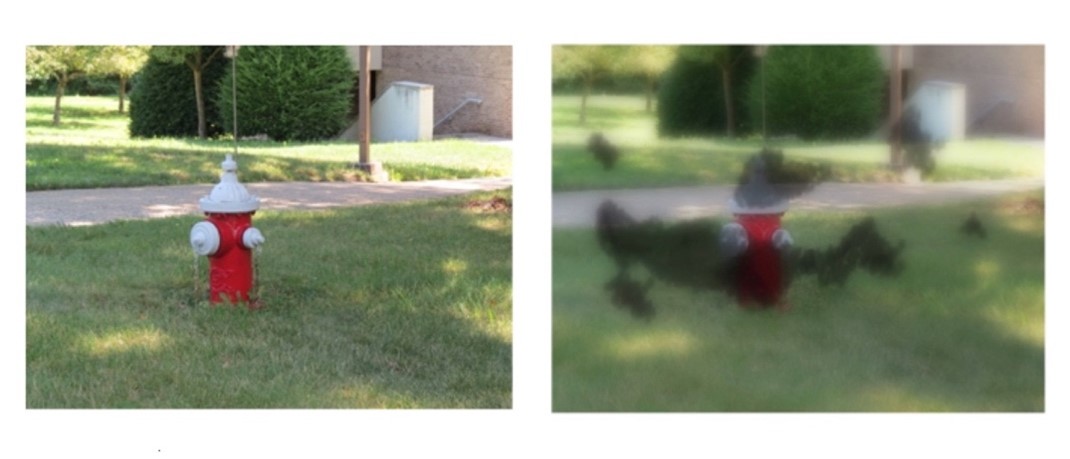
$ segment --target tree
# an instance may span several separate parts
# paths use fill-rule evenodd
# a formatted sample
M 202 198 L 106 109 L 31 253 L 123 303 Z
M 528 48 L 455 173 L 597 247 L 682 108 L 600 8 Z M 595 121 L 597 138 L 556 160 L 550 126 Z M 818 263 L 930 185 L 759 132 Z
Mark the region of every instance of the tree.
M 124 113 L 124 103 L 126 96 L 127 81 L 148 61 L 150 46 L 105 46 L 100 49 L 99 54 L 94 61 L 98 73 L 119 76 L 119 112 Z
M 699 62 L 711 62 L 716 65 L 721 74 L 722 88 L 724 97 L 725 111 L 726 135 L 733 138 L 735 134 L 735 108 L 732 91 L 733 81 L 733 70 L 749 52 L 748 47 L 740 46 L 710 45 L 708 46 L 681 46 L 680 55 L 685 58 Z
M 575 79 L 580 82 L 582 89 L 580 115 L 580 123 L 584 124 L 586 120 L 586 109 L 587 101 L 594 83 L 618 69 L 624 52 L 626 48 L 621 46 L 571 45 L 559 45 L 553 47 L 553 74 L 555 78 Z
M 626 62 L 632 72 L 638 75 L 644 80 L 646 88 L 646 111 L 651 113 L 654 93 L 659 79 L 671 64 L 677 53 L 677 46 L 659 45 L 652 46 L 630 46 Z
M 886 75 L 876 48 L 872 46 L 819 45 L 815 46 L 782 45 L 769 48 L 764 58 L 765 99 L 767 106 L 768 131 L 770 135 L 793 135 L 806 139 L 858 137 L 872 134 L 878 125 L 882 110 L 882 102 Z M 751 81 L 751 106 L 756 107 L 761 96 L 761 77 Z
M 127 111 L 130 117 L 129 132 L 132 138 L 175 137 L 198 137 L 198 113 L 192 74 L 185 63 L 165 63 L 150 54 L 148 61 L 132 78 Z M 222 134 L 224 122 L 217 104 L 218 95 L 225 72 L 230 66 L 226 59 L 217 58 L 202 73 L 202 83 L 204 90 L 206 131 L 208 138 Z
M 93 71 L 94 56 L 98 49 L 90 46 L 28 46 L 26 56 L 26 79 L 41 78 L 53 78 L 57 80 L 53 118 L 53 125 L 59 125 L 61 121 L 61 101 L 68 83 L 73 80 L 84 76 Z
M 233 132 L 235 88 L 240 131 L 252 134 L 266 134 L 274 140 L 316 140 L 334 137 L 345 129 L 350 108 L 353 79 L 352 65 L 343 46 L 245 46 L 240 48 L 235 66 L 228 65 L 225 76 L 220 80 L 216 105 L 219 109 L 225 130 Z
M 202 139 L 207 138 L 207 126 L 205 108 L 205 100 L 202 76 L 204 71 L 212 61 L 221 56 L 224 50 L 224 46 L 156 46 L 151 49 L 152 56 L 163 62 L 178 64 L 184 64 L 191 70 L 193 77 L 198 119 L 198 137 Z

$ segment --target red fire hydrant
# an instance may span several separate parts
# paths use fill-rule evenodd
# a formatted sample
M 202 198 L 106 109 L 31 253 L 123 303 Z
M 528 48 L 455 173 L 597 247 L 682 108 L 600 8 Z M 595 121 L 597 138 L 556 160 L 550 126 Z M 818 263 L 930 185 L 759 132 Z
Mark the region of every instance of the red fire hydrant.
M 233 304 L 246 303 L 251 310 L 257 307 L 255 302 L 251 302 L 249 293 L 252 289 L 254 280 L 252 251 L 266 240 L 260 231 L 252 225 L 252 216 L 259 207 L 259 198 L 249 194 L 245 187 L 238 182 L 236 173 L 237 164 L 229 153 L 222 165 L 221 179 L 208 196 L 199 199 L 199 207 L 206 214 L 207 220 L 196 223 L 190 231 L 190 243 L 195 253 L 200 256 L 208 256 L 210 260 L 210 302 L 217 303 L 226 300 Z
M 723 226 L 720 236 L 722 247 L 728 257 L 738 257 L 735 267 L 734 288 L 740 307 L 777 307 L 782 308 L 787 306 L 781 299 L 785 289 L 786 281 L 783 259 L 784 252 L 794 243 L 790 234 L 781 227 L 781 218 L 788 208 L 788 201 L 779 196 L 766 180 L 763 170 L 760 166 L 751 177 L 750 181 L 739 189 L 729 204 L 729 210 L 737 220 Z

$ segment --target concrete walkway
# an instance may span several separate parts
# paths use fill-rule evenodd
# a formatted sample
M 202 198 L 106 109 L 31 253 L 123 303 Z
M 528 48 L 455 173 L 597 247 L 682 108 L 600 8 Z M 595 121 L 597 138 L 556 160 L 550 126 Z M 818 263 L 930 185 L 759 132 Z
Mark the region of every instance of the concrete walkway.
M 26 217 L 28 226 L 55 225 L 84 226 L 119 220 L 159 218 L 180 215 L 201 215 L 197 202 L 212 190 L 213 184 L 156 187 L 64 190 L 30 192 L 26 194 Z M 261 198 L 261 212 L 294 209 L 319 209 L 445 197 L 478 191 L 503 189 L 512 186 L 511 177 L 456 180 L 440 180 L 415 182 L 365 183 L 327 183 L 305 182 L 255 183 L 244 184 L 251 194 Z
M 605 190 L 553 193 L 553 227 L 594 227 L 597 208 L 605 199 L 612 199 L 628 213 L 640 220 L 653 217 L 665 220 L 674 220 L 725 215 L 728 202 L 736 187 L 724 186 L 669 188 L 638 190 Z M 1011 180 L 911 184 L 873 184 L 823 183 L 791 202 L 791 210 L 850 210 L 862 208 L 933 204 L 965 201 L 1008 193 L 1044 188 L 1044 180 L 1039 178 Z

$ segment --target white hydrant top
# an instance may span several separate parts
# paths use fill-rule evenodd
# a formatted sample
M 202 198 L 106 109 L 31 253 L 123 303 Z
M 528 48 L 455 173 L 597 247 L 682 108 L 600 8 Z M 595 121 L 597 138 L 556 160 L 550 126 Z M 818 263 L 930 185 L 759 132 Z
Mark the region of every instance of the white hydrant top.
M 256 211 L 259 207 L 259 197 L 250 194 L 242 184 L 238 182 L 236 171 L 238 165 L 233 159 L 232 154 L 227 154 L 226 158 L 221 164 L 223 170 L 220 182 L 214 187 L 209 195 L 199 199 L 200 208 L 203 212 L 224 213 L 244 213 Z

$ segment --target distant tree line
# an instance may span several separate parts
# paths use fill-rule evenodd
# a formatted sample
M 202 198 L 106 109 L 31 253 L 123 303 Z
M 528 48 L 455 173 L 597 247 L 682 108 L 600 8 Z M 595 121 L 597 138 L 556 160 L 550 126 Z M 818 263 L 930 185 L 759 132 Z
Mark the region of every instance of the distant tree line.
M 130 133 L 132 137 L 190 137 L 207 138 L 233 132 L 233 100 L 237 99 L 239 128 L 244 125 L 248 134 L 265 134 L 275 140 L 312 140 L 333 137 L 346 127 L 355 76 L 344 48 L 340 46 L 294 46 L 240 47 L 239 61 L 233 62 L 222 46 L 29 46 L 26 55 L 26 82 L 28 94 L 55 94 L 53 125 L 62 124 L 62 97 L 73 88 L 80 94 L 118 94 L 120 113 L 125 111 L 126 89 L 130 85 Z M 231 88 L 232 80 L 237 82 L 236 97 Z
M 581 95 L 580 121 L 585 123 L 587 98 L 594 94 L 621 92 L 646 93 L 648 111 L 656 99 L 659 134 L 663 136 L 693 136 L 716 135 L 735 137 L 751 135 L 791 136 L 807 139 L 853 137 L 867 135 L 877 128 L 883 109 L 885 75 L 875 48 L 871 46 L 767 46 L 760 57 L 756 47 L 747 45 L 627 46 L 564 45 L 553 47 L 553 89 L 555 93 L 575 93 Z

